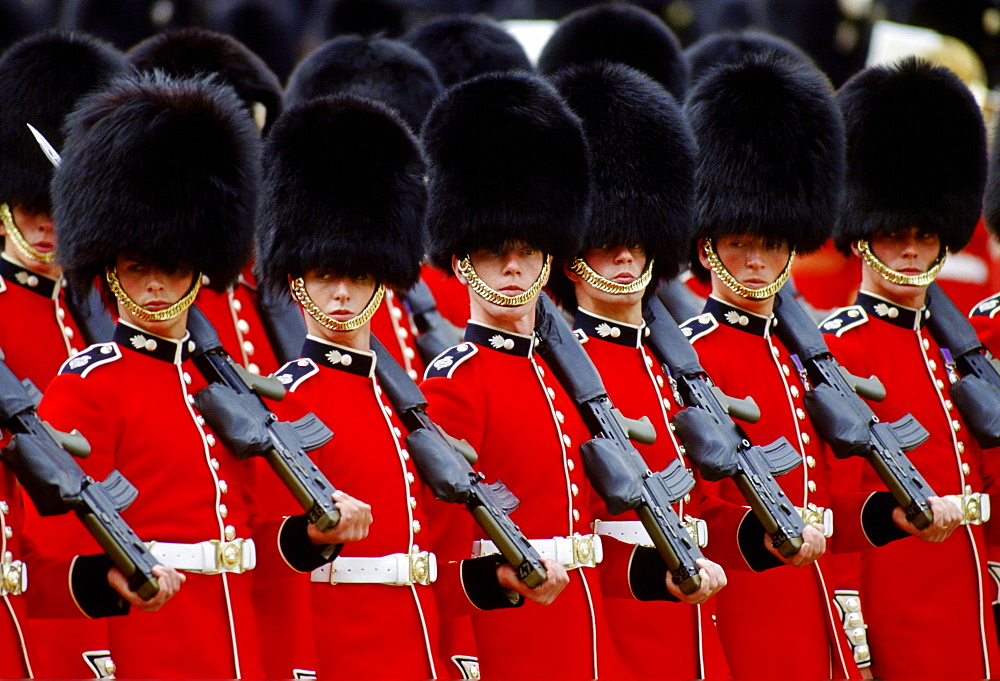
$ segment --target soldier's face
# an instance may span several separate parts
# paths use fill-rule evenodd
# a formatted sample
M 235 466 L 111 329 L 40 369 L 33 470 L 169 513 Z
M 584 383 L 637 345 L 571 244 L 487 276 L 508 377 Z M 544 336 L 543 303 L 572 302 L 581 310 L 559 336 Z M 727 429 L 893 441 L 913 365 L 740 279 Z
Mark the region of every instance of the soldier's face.
M 27 212 L 20 206 L 13 206 L 11 212 L 15 224 L 26 240 L 32 247 L 43 253 L 48 253 L 54 251 L 56 245 L 54 228 L 51 216 L 45 212 Z M 42 263 L 26 256 L 15 246 L 12 239 L 6 237 L 4 247 L 4 253 L 9 259 L 38 274 L 55 277 L 59 275 L 61 269 L 58 265 Z M 0 223 L 0 234 L 6 235 L 6 230 Z
M 926 232 L 916 228 L 907 228 L 889 232 L 879 232 L 869 240 L 869 246 L 873 254 L 889 268 L 908 275 L 920 274 L 929 270 L 941 252 L 940 238 L 936 233 Z M 866 263 L 862 260 L 862 288 L 867 291 L 908 307 L 920 307 L 923 303 L 926 286 L 912 286 L 892 283 L 885 279 Z M 855 244 L 852 248 L 856 255 L 861 255 Z
M 759 236 L 735 235 L 716 239 L 713 243 L 716 254 L 729 273 L 740 283 L 748 288 L 759 289 L 774 283 L 789 262 L 790 250 L 787 241 L 770 242 Z M 713 295 L 731 305 L 761 314 L 770 314 L 773 304 L 773 297 L 755 301 L 734 293 L 712 270 L 711 277 Z M 699 243 L 699 257 L 703 266 L 710 269 L 710 265 L 704 252 L 703 243 Z
M 638 245 L 617 245 L 589 249 L 583 255 L 583 259 L 593 270 L 606 279 L 622 284 L 628 284 L 640 277 L 647 265 L 647 258 L 644 248 Z M 576 273 L 568 271 L 567 275 L 574 284 L 578 304 L 584 309 L 597 314 L 629 323 L 639 323 L 641 319 L 641 302 L 644 291 L 627 294 L 616 294 L 604 292 L 587 283 Z M 640 318 L 633 320 L 623 316 L 636 310 Z
M 122 289 L 134 302 L 149 312 L 161 311 L 176 303 L 187 294 L 192 285 L 194 274 L 191 270 L 181 270 L 168 272 L 131 258 L 119 256 L 116 262 L 117 275 Z M 187 312 L 160 322 L 143 321 L 134 317 L 124 305 L 118 303 L 118 313 L 125 321 L 163 337 L 174 338 L 183 337 L 186 327 Z
M 470 259 L 479 277 L 492 289 L 507 297 L 514 297 L 528 290 L 538 279 L 545 261 L 545 254 L 523 243 L 514 243 L 497 250 L 479 250 L 470 254 Z M 471 291 L 472 319 L 520 333 L 530 332 L 530 327 L 533 322 L 534 299 L 518 306 L 508 307 L 489 302 Z M 453 266 L 460 281 L 465 283 L 465 279 L 457 269 L 457 259 L 453 259 Z M 528 326 L 527 332 L 521 327 Z
M 376 289 L 377 283 L 371 276 L 353 278 L 322 270 L 311 270 L 303 276 L 307 293 L 323 312 L 338 322 L 346 322 L 357 316 L 365 309 Z M 311 334 L 339 343 L 352 345 L 351 340 L 360 331 L 370 329 L 370 322 L 357 330 L 339 332 L 328 329 L 320 324 L 310 315 L 305 314 L 307 328 Z

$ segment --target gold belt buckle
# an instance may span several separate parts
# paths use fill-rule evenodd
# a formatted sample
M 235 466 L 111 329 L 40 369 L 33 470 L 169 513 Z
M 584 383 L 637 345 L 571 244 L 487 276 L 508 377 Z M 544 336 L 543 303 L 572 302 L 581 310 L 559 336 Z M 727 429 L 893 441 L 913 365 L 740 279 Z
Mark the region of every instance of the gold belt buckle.
M 990 500 L 988 495 L 980 493 L 969 492 L 955 496 L 963 515 L 962 525 L 979 525 L 986 522 L 990 519 Z
M 244 539 L 241 538 L 230 541 L 211 540 L 216 546 L 216 572 L 243 572 L 243 547 Z
M 431 568 L 430 559 L 431 554 L 427 551 L 409 552 L 410 583 L 426 586 L 430 585 L 434 580 L 434 575 Z
M 704 520 L 689 515 L 685 515 L 682 523 L 693 541 L 698 548 L 706 548 L 708 541 L 708 536 L 707 526 Z
M 27 566 L 20 560 L 13 560 L 13 555 L 9 551 L 4 553 L 3 557 L 0 561 L 0 571 L 2 571 L 2 582 L 0 582 L 0 596 L 4 596 L 11 595 L 15 596 L 20 595 L 26 591 L 27 587 Z

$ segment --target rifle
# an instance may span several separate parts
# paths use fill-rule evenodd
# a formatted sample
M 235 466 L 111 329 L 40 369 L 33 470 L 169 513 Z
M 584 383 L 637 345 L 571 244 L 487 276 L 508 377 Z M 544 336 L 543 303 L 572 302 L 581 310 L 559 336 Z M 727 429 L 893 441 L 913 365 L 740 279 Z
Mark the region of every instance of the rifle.
M 586 474 L 607 505 L 610 514 L 618 515 L 628 510 L 635 510 L 676 583 L 685 595 L 697 591 L 701 583 L 696 560 L 704 557 L 672 506 L 693 488 L 694 480 L 676 458 L 661 472 L 653 473 L 628 438 L 650 444 L 656 437 L 647 416 L 638 421 L 628 419 L 615 409 L 604 387 L 601 377 L 575 335 L 547 294 L 541 293 L 537 302 L 535 330 L 541 340 L 537 348 L 578 409 L 593 438 L 580 446 Z
M 678 403 L 687 407 L 672 419 L 676 433 L 705 479 L 713 481 L 728 477 L 733 479 L 766 532 L 772 537 L 772 546 L 787 558 L 795 555 L 802 546 L 803 518 L 775 480 L 775 476 L 789 472 L 801 463 L 801 456 L 784 436 L 765 447 L 752 445 L 742 428 L 735 423 L 732 417 L 754 424 L 760 417 L 759 409 L 752 399 L 739 400 L 728 397 L 713 383 L 700 364 L 698 355 L 660 301 L 654 296 L 647 301 L 643 315 L 650 333 L 646 341 L 658 361 L 665 366 Z
M 260 286 L 258 290 L 257 305 L 265 333 L 280 365 L 299 358 L 307 332 L 301 309 L 288 295 L 273 298 L 267 286 Z
M 861 397 L 876 401 L 884 400 L 885 388 L 875 376 L 865 379 L 852 375 L 837 362 L 828 349 L 820 331 L 787 289 L 783 288 L 776 295 L 774 313 L 777 318 L 776 333 L 793 357 L 806 390 L 805 406 L 817 431 L 829 444 L 838 458 L 863 457 L 870 463 L 904 511 L 907 519 L 919 529 L 927 528 L 934 520 L 928 497 L 935 494 L 905 454 L 928 439 L 928 431 L 909 413 L 893 423 L 882 423 Z
M 101 484 L 87 475 L 72 456 L 85 457 L 90 454 L 90 444 L 76 429 L 68 434 L 57 431 L 39 418 L 35 408 L 41 395 L 29 379 L 20 382 L 4 361 L 0 352 L 0 426 L 13 434 L 11 440 L 0 452 L 0 458 L 14 473 L 42 516 L 49 516 L 75 512 L 87 529 L 128 580 L 129 588 L 148 601 L 159 593 L 159 584 L 151 569 L 159 562 L 119 514 L 137 497 L 137 489 L 117 470 L 113 470 Z
M 981 447 L 985 449 L 1000 446 L 1000 364 L 982 344 L 968 319 L 961 313 L 935 281 L 928 287 L 926 305 L 930 315 L 926 321 L 928 329 L 940 347 L 949 376 L 949 393 L 969 429 Z
M 262 396 L 277 400 L 284 398 L 285 389 L 276 379 L 254 376 L 236 364 L 226 352 L 210 322 L 195 305 L 189 311 L 187 328 L 196 347 L 191 354 L 194 363 L 210 385 L 198 392 L 195 402 L 207 422 L 239 458 L 264 457 L 307 513 L 309 522 L 314 523 L 320 532 L 326 532 L 337 525 L 341 516 L 331 497 L 335 488 L 306 453 L 329 442 L 334 434 L 311 412 L 295 422 L 279 421 L 262 400 Z
M 418 280 L 416 284 L 408 291 L 401 295 L 409 308 L 419 333 L 415 340 L 416 347 L 424 364 L 429 365 L 433 359 L 460 341 L 453 328 L 443 317 L 437 309 L 435 300 L 432 293 L 426 283 L 422 280 Z
M 82 335 L 87 346 L 110 341 L 114 334 L 115 324 L 103 303 L 99 292 L 96 286 L 91 285 L 86 292 L 77 291 L 72 288 L 67 288 L 65 298 L 67 306 Z
M 421 478 L 441 501 L 465 505 L 480 526 L 526 585 L 534 589 L 548 577 L 538 553 L 507 515 L 519 506 L 518 498 L 499 480 L 487 485 L 483 475 L 475 471 L 470 464 L 478 457 L 468 442 L 450 437 L 426 413 L 427 402 L 419 388 L 379 341 L 372 335 L 371 346 L 377 357 L 376 372 L 379 383 L 409 432 L 405 442 Z

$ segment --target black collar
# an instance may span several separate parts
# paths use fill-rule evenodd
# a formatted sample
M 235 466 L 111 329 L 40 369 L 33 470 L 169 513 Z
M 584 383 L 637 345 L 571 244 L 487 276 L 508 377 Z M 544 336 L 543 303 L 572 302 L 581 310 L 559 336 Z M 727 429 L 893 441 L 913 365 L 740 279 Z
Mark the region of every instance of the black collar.
M 930 313 L 925 308 L 917 309 L 905 307 L 871 293 L 860 291 L 857 297 L 856 304 L 862 307 L 870 317 L 881 320 L 905 329 L 914 330 L 919 330 Z
M 639 326 L 628 324 L 600 316 L 579 307 L 574 320 L 574 328 L 583 331 L 588 337 L 602 340 L 627 347 L 638 348 L 642 346 L 644 335 L 648 333 L 645 329 L 645 323 Z
M 470 321 L 466 327 L 464 340 L 480 346 L 508 354 L 524 357 L 530 357 L 535 343 L 534 336 L 526 336 L 502 330 L 486 325 Z
M 187 333 L 183 339 L 168 339 L 145 331 L 120 319 L 115 329 L 113 341 L 122 347 L 156 359 L 176 364 L 180 364 L 187 360 L 193 345 Z
M 775 320 L 774 316 L 765 317 L 730 305 L 711 296 L 707 300 L 703 311 L 711 314 L 721 324 L 762 337 L 766 336 L 770 327 L 774 326 Z
M 35 273 L 9 260 L 5 257 L 0 257 L 0 275 L 5 280 L 47 298 L 53 299 L 59 293 L 59 280 Z
M 320 339 L 314 336 L 307 336 L 302 349 L 302 357 L 311 359 L 321 366 L 346 372 L 357 376 L 370 377 L 374 374 L 376 358 L 374 352 L 362 351 Z

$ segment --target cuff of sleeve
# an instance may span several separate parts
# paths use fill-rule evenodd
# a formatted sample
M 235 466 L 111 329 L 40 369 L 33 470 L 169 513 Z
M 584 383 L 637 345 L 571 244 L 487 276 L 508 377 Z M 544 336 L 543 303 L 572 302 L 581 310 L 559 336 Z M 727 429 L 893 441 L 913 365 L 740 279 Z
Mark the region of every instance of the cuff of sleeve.
M 70 569 L 70 587 L 73 599 L 82 612 L 89 618 L 95 618 L 126 615 L 131 607 L 108 582 L 108 572 L 113 566 L 111 559 L 105 554 L 85 556 L 78 556 L 74 559 Z
M 737 533 L 737 539 L 740 550 L 748 566 L 754 571 L 759 572 L 785 565 L 773 554 L 767 550 L 764 540 L 765 531 L 762 525 L 753 513 L 748 510 L 740 524 Z
M 278 540 L 279 548 L 284 559 L 294 570 L 301 572 L 309 572 L 330 562 L 339 554 L 342 544 L 314 546 L 309 538 L 307 530 L 308 524 L 308 517 L 304 514 L 288 517 L 280 528 Z
M 907 532 L 898 527 L 892 519 L 892 511 L 898 504 L 890 492 L 874 492 L 866 501 L 862 509 L 861 517 L 863 531 L 871 543 L 876 547 L 883 546 L 893 541 L 911 536 Z
M 630 558 L 628 574 L 629 586 L 633 596 L 640 601 L 680 601 L 667 588 L 666 584 L 667 574 L 667 568 L 665 563 L 657 550 L 653 548 L 637 545 L 633 551 Z
M 524 602 L 524 597 L 500 586 L 495 570 L 507 561 L 500 555 L 491 555 L 477 558 L 462 560 L 461 565 L 461 579 L 463 588 L 469 601 L 477 608 L 481 610 L 491 610 L 505 608 L 520 607 Z

